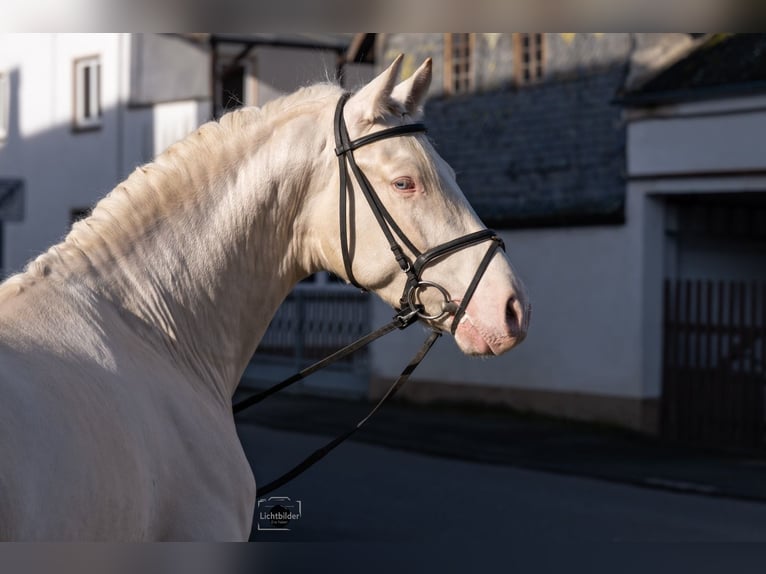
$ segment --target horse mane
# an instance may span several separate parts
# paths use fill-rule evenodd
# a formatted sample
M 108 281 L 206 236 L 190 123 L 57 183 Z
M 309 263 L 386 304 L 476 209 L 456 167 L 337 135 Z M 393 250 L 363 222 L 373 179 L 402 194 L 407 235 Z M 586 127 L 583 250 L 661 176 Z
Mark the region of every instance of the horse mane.
M 0 286 L 0 302 L 41 281 L 51 278 L 63 279 L 73 275 L 87 274 L 94 271 L 94 260 L 119 257 L 121 250 L 132 248 L 124 237 L 153 232 L 167 214 L 183 203 L 195 200 L 195 192 L 219 181 L 235 163 L 246 156 L 247 149 L 258 145 L 270 136 L 274 121 L 283 122 L 305 111 L 307 106 L 317 106 L 326 102 L 328 96 L 340 94 L 340 87 L 329 83 L 322 83 L 302 88 L 295 92 L 272 101 L 261 107 L 245 107 L 227 113 L 218 120 L 205 123 L 192 133 L 169 147 L 149 163 L 139 167 L 95 204 L 90 214 L 74 224 L 64 239 L 30 261 L 22 271 L 6 279 Z

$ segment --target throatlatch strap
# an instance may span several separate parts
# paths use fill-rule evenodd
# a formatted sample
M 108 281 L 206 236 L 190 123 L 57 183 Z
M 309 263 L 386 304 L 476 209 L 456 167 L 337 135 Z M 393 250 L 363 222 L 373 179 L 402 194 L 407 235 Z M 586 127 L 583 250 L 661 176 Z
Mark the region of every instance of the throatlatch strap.
M 262 487 L 257 489 L 257 496 L 260 497 L 268 494 L 301 474 L 320 460 L 335 448 L 350 437 L 364 425 L 381 407 L 391 397 L 406 383 L 412 373 L 424 358 L 435 342 L 442 334 L 433 330 L 418 352 L 383 396 L 367 415 L 360 420 L 352 427 L 342 434 L 311 454 L 299 464 L 278 478 Z

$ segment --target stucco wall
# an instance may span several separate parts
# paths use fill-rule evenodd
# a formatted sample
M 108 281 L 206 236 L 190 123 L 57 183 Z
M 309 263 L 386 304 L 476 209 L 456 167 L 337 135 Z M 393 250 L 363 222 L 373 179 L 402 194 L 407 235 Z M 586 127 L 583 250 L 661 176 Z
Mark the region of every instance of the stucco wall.
M 0 38 L 0 68 L 16 70 L 18 80 L 12 98 L 16 112 L 10 121 L 16 126 L 0 149 L 0 174 L 24 178 L 26 185 L 24 222 L 5 224 L 5 266 L 8 271 L 18 270 L 27 260 L 61 238 L 67 228 L 70 208 L 89 205 L 113 186 L 121 160 L 114 138 L 120 118 L 114 108 L 121 83 L 119 62 L 123 56 L 124 45 L 122 36 L 108 35 L 5 35 Z M 77 133 L 72 131 L 73 63 L 75 58 L 101 54 L 103 124 L 100 130 Z
M 60 240 L 69 228 L 71 210 L 90 207 L 130 173 L 137 166 L 150 160 L 163 148 L 192 130 L 207 114 L 207 104 L 194 102 L 164 104 L 153 107 L 131 108 L 127 106 L 130 87 L 130 36 L 126 34 L 43 34 L 39 35 L 0 35 L 0 70 L 11 72 L 11 129 L 7 139 L 0 143 L 0 177 L 19 177 L 25 181 L 25 212 L 23 221 L 4 223 L 4 272 L 10 273 L 20 270 L 27 261 Z M 72 129 L 73 105 L 73 62 L 77 57 L 99 55 L 101 59 L 101 96 L 104 119 L 98 130 L 78 132 Z
M 766 259 L 763 245 L 737 238 L 718 238 L 699 236 L 693 242 L 678 246 L 676 237 L 667 231 L 672 225 L 673 210 L 667 207 L 679 196 L 688 197 L 697 196 L 702 203 L 706 196 L 726 194 L 766 195 L 766 157 L 761 153 L 764 143 L 765 97 L 746 98 L 699 102 L 630 112 L 627 128 L 628 202 L 640 211 L 640 240 L 643 252 L 640 262 L 642 270 L 642 331 L 644 387 L 648 395 L 659 395 L 661 388 L 661 348 L 658 344 L 662 336 L 662 284 L 665 277 L 735 280 L 763 279 Z M 629 211 L 629 228 L 633 226 Z
M 633 117 L 628 132 L 628 170 L 632 176 L 687 174 L 759 170 L 766 169 L 766 156 L 763 152 L 766 147 L 766 96 L 755 97 L 669 106 L 648 111 Z
M 130 93 L 129 100 L 132 105 L 150 105 L 160 102 L 167 102 L 190 99 L 203 100 L 210 99 L 210 55 L 207 47 L 177 36 L 168 34 L 139 33 L 131 35 L 130 42 Z
M 252 99 L 255 105 L 262 105 L 269 101 L 294 91 L 300 87 L 319 82 L 334 81 L 336 72 L 336 53 L 329 51 L 325 51 L 264 47 L 259 47 L 254 52 L 254 74 L 257 78 L 256 96 Z
M 446 336 L 418 370 L 415 380 L 547 391 L 585 393 L 636 398 L 651 396 L 644 387 L 642 372 L 642 290 L 640 258 L 642 246 L 637 222 L 635 228 L 626 226 L 531 230 L 502 233 L 510 259 L 528 287 L 533 307 L 532 320 L 527 339 L 517 348 L 500 357 L 485 359 L 468 358 L 462 355 L 450 336 Z M 375 344 L 372 355 L 373 376 L 393 378 L 414 351 L 423 330 L 414 326 L 410 331 L 398 334 Z M 382 324 L 392 312 L 383 305 L 377 303 L 373 324 Z
M 747 102 L 726 101 L 727 111 L 721 115 L 721 102 L 681 107 L 684 118 L 652 118 L 628 124 L 630 175 L 640 176 L 627 184 L 626 223 L 622 226 L 532 229 L 503 232 L 510 258 L 528 286 L 534 309 L 528 338 L 520 347 L 499 358 L 480 360 L 463 357 L 448 335 L 417 371 L 413 385 L 415 395 L 419 383 L 435 397 L 471 398 L 470 389 L 475 389 L 475 397 L 485 396 L 511 405 L 535 403 L 534 410 L 629 424 L 636 428 L 647 428 L 644 413 L 613 408 L 627 400 L 641 410 L 661 395 L 662 333 L 662 284 L 670 251 L 666 235 L 667 201 L 675 195 L 766 192 L 766 158 L 758 156 L 763 136 L 760 100 L 752 99 Z M 424 336 L 415 329 L 376 344 L 372 355 L 375 380 L 393 378 Z M 750 253 L 743 264 L 744 251 L 739 250 L 737 266 L 730 261 L 718 271 L 730 278 L 761 276 L 762 250 Z M 717 251 L 687 251 L 685 257 L 693 257 L 695 269 L 716 270 Z M 592 398 L 578 413 L 568 412 L 561 401 L 574 405 L 583 394 Z M 375 324 L 383 323 L 391 312 L 379 303 L 375 312 Z M 559 405 L 538 399 L 543 395 L 559 396 Z M 614 399 L 610 407 L 601 409 L 600 399 Z M 685 134 L 683 139 L 676 138 L 676 129 Z M 641 179 L 649 173 L 657 177 Z M 450 393 L 460 387 L 462 393 Z
M 659 349 L 659 341 L 650 339 L 643 311 L 647 296 L 643 280 L 646 214 L 657 216 L 656 206 L 648 196 L 625 197 L 624 166 L 625 133 L 620 109 L 611 103 L 621 83 L 632 45 L 628 34 L 546 34 L 546 80 L 534 86 L 521 88 L 513 86 L 513 46 L 510 34 L 476 34 L 477 94 L 441 99 L 443 34 L 385 36 L 381 66 L 398 52 L 406 52 L 405 68 L 429 55 L 435 57 L 434 96 L 426 106 L 426 120 L 437 149 L 455 166 L 460 184 L 483 217 L 513 223 L 514 231 L 502 231 L 509 257 L 527 285 L 533 305 L 531 328 L 525 343 L 500 358 L 474 359 L 463 356 L 450 336 L 445 336 L 417 372 L 411 393 L 431 394 L 434 399 L 481 400 L 558 414 L 645 427 L 643 405 L 659 396 L 656 365 L 645 361 L 644 342 Z M 376 344 L 372 352 L 373 384 L 396 375 L 423 337 L 415 328 Z M 569 221 L 622 221 L 623 211 L 626 224 L 518 229 L 520 225 L 560 224 Z M 375 312 L 375 324 L 383 323 L 391 312 L 379 303 Z

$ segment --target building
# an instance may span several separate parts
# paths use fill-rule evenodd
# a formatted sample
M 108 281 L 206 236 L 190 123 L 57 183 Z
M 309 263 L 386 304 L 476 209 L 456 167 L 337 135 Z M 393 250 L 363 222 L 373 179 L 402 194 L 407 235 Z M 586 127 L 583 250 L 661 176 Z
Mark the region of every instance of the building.
M 63 237 L 74 219 L 84 215 L 94 203 L 128 175 L 137 166 L 144 163 L 212 117 L 242 104 L 259 105 L 308 83 L 336 77 L 339 72 L 346 74 L 346 82 L 362 82 L 367 65 L 346 64 L 345 57 L 354 35 L 258 34 L 5 34 L 0 36 L 0 277 L 21 269 L 26 262 Z
M 457 171 L 459 183 L 485 223 L 501 231 L 510 257 L 529 287 L 535 311 L 527 341 L 507 355 L 487 361 L 467 358 L 445 337 L 401 394 L 411 401 L 475 402 L 611 424 L 706 443 L 758 444 L 763 440 L 764 298 L 764 228 L 766 164 L 763 158 L 764 108 L 763 37 L 672 34 L 504 34 L 211 35 L 205 34 L 0 35 L 0 207 L 2 267 L 10 273 L 65 234 L 70 224 L 128 173 L 209 118 L 240 104 L 260 104 L 309 82 L 341 78 L 347 87 L 362 83 L 401 52 L 407 54 L 402 75 L 409 75 L 425 57 L 433 57 L 435 74 L 425 117 L 435 146 Z M 275 379 L 390 319 L 390 308 L 321 274 L 300 285 L 278 313 L 257 354 L 253 377 Z M 414 328 L 374 343 L 367 352 L 304 384 L 304 391 L 378 397 L 420 342 L 421 334 Z M 704 428 L 731 430 L 706 434 Z
M 142 35 L 120 34 L 12 34 L 0 36 L 0 75 L 6 79 L 4 92 L 1 97 L 7 108 L 5 137 L 0 142 L 0 179 L 17 181 L 13 218 L 3 215 L 2 267 L 6 274 L 20 270 L 28 260 L 62 238 L 73 221 L 87 212 L 92 205 L 137 166 L 192 130 L 209 116 L 207 55 L 204 50 L 187 42 L 158 37 L 151 55 Z M 145 68 L 146 61 L 156 57 L 156 69 Z M 164 71 L 152 79 L 157 67 Z
M 664 436 L 691 442 L 763 449 L 766 440 L 766 168 L 766 34 L 714 34 L 700 39 L 694 49 L 647 81 L 621 95 L 627 119 L 628 194 L 642 223 L 637 235 L 644 257 L 635 261 L 640 267 L 645 361 L 650 392 L 660 398 L 660 428 Z
M 529 287 L 534 307 L 532 324 L 525 344 L 502 357 L 480 362 L 463 357 L 452 344 L 441 343 L 403 394 L 413 401 L 470 401 L 611 424 L 699 444 L 762 448 L 764 444 L 766 283 L 764 117 L 766 39 L 761 35 L 575 34 L 393 35 L 378 40 L 379 68 L 400 51 L 414 54 L 414 62 L 431 55 L 438 71 L 425 115 L 434 144 L 457 171 L 459 183 L 486 223 L 501 230 L 510 257 Z M 371 355 L 371 394 L 377 397 L 399 367 L 389 357 L 404 355 L 418 344 L 418 334 L 412 333 L 376 344 Z M 376 305 L 373 323 L 383 323 L 389 311 Z
M 469 401 L 619 425 L 652 433 L 658 429 L 660 384 L 655 354 L 662 347 L 646 324 L 643 260 L 650 257 L 644 231 L 646 208 L 635 194 L 627 193 L 627 128 L 622 109 L 613 102 L 626 85 L 634 85 L 692 44 L 693 38 L 684 34 L 508 34 L 390 34 L 378 38 L 377 65 L 380 69 L 400 51 L 408 54 L 405 67 L 412 68 L 427 55 L 435 59 L 434 85 L 425 109 L 429 132 L 438 150 L 457 171 L 459 184 L 486 223 L 501 231 L 511 260 L 527 284 L 533 303 L 533 320 L 525 343 L 505 356 L 484 361 L 463 357 L 452 343 L 444 341 L 433 351 L 402 395 L 416 401 Z M 400 367 L 391 357 L 404 356 L 418 344 L 419 333 L 409 332 L 373 346 L 371 395 L 377 396 Z M 376 305 L 372 324 L 382 323 L 390 312 Z

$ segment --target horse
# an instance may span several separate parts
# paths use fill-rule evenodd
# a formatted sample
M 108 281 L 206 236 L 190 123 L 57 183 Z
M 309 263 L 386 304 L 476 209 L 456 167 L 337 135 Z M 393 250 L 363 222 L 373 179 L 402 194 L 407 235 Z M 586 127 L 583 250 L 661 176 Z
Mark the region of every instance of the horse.
M 231 400 L 243 372 L 279 305 L 299 280 L 323 269 L 363 287 L 398 308 L 407 279 L 357 186 L 349 185 L 347 212 L 340 216 L 338 201 L 339 173 L 332 118 L 344 90 L 330 82 L 308 86 L 262 107 L 241 108 L 206 124 L 135 171 L 97 203 L 88 217 L 74 224 L 65 238 L 0 285 L 0 540 L 246 540 L 250 532 L 256 493 L 256 482 L 235 431 Z M 378 140 L 354 151 L 356 162 L 392 219 L 420 250 L 486 229 L 461 192 L 452 170 L 421 132 Z M 500 250 L 485 262 L 483 274 L 453 333 L 462 352 L 483 357 L 502 354 L 524 339 L 529 321 L 529 297 L 506 255 Z M 431 81 L 432 63 L 427 59 L 411 77 L 399 82 L 401 55 L 382 73 L 348 98 L 341 113 L 350 137 L 360 138 L 418 120 Z M 466 292 L 485 251 L 477 244 L 433 261 L 423 275 L 451 293 Z M 423 320 L 433 329 L 449 331 L 458 299 L 446 311 Z M 441 302 L 438 289 L 417 289 L 421 308 Z M 338 244 L 343 225 L 347 225 L 344 249 Z

